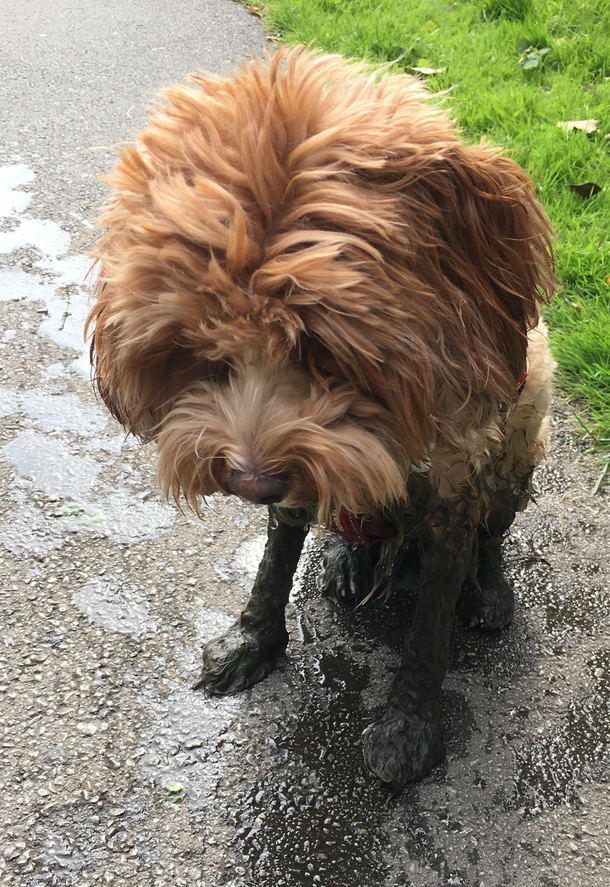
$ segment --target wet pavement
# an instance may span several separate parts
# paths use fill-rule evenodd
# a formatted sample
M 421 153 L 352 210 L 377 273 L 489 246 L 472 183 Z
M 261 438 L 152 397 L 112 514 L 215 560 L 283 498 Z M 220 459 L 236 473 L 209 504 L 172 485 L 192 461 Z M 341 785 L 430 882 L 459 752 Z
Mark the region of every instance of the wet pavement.
M 430 777 L 393 800 L 363 768 L 359 733 L 382 707 L 414 604 L 411 573 L 391 600 L 349 612 L 323 598 L 315 586 L 324 540 L 310 538 L 287 614 L 291 644 L 269 679 L 236 698 L 210 699 L 190 689 L 199 669 L 201 644 L 230 625 L 247 598 L 264 542 L 265 516 L 237 501 L 214 499 L 200 520 L 162 502 L 155 486 L 153 453 L 129 441 L 92 395 L 81 325 L 87 310 L 86 270 L 79 244 L 104 196 L 94 176 L 110 166 L 109 143 L 134 135 L 155 88 L 201 66 L 224 70 L 245 52 L 265 45 L 255 19 L 229 0 L 192 5 L 182 0 L 169 8 L 62 3 L 51 10 L 29 3 L 27 15 L 3 8 L 9 76 L 3 78 L 4 138 L 0 151 L 0 885 L 226 885 L 230 887 L 409 887 L 508 887 L 606 885 L 610 878 L 609 789 L 610 667 L 610 513 L 607 488 L 591 499 L 597 468 L 563 402 L 557 402 L 551 459 L 537 472 L 537 502 L 520 516 L 505 547 L 506 562 L 518 595 L 517 614 L 511 629 L 483 636 L 456 625 L 443 700 L 448 758 Z

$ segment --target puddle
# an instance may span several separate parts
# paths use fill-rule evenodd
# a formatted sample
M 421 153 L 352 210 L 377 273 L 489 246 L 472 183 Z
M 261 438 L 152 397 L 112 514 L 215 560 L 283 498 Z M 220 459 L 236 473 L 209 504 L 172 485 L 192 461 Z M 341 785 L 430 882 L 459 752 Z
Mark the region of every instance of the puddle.
M 214 564 L 215 573 L 224 581 L 238 580 L 246 590 L 250 591 L 253 585 L 264 550 L 267 538 L 267 534 L 262 534 L 254 538 L 241 543 L 237 548 L 231 561 L 223 557 L 217 558 Z
M 19 475 L 31 479 L 34 489 L 54 497 L 77 500 L 85 498 L 89 495 L 96 484 L 101 467 L 95 460 L 87 456 L 75 456 L 66 444 L 48 435 L 44 435 L 31 430 L 21 432 L 2 450 L 4 457 L 13 467 Z
M 193 645 L 187 648 L 180 643 L 176 644 L 176 656 L 187 682 L 184 687 L 168 681 L 169 693 L 163 697 L 153 686 L 144 686 L 139 695 L 139 702 L 150 717 L 150 724 L 140 737 L 140 747 L 135 751 L 139 759 L 143 778 L 170 804 L 188 802 L 189 813 L 198 817 L 204 810 L 218 805 L 217 786 L 242 742 L 234 730 L 247 706 L 247 697 L 243 694 L 233 697 L 209 698 L 201 691 L 194 691 L 189 687 L 200 667 L 202 644 L 228 629 L 233 619 L 218 609 L 200 607 L 196 614 L 191 614 L 196 636 Z
M 179 803 L 187 797 L 190 813 L 195 814 L 217 805 L 217 785 L 241 741 L 232 726 L 246 705 L 244 697 L 207 698 L 202 692 L 173 685 L 169 695 L 161 699 L 155 691 L 145 688 L 139 695 L 139 702 L 151 717 L 151 723 L 141 736 L 140 747 L 136 750 L 144 780 L 156 786 L 167 803 Z
M 5 417 L 17 412 L 19 410 L 20 400 L 18 392 L 4 386 L 0 386 L 0 417 Z
M 87 582 L 72 598 L 78 609 L 94 623 L 109 631 L 117 632 L 137 639 L 156 632 L 157 628 L 155 621 L 150 617 L 148 602 L 143 592 L 116 576 L 109 574 Z
M 25 505 L 8 515 L 0 527 L 0 542 L 15 553 L 34 553 L 56 546 L 59 534 L 83 532 L 106 536 L 115 542 L 130 544 L 155 537 L 171 529 L 175 521 L 177 511 L 150 492 L 138 493 L 122 486 L 98 485 L 98 477 L 104 464 L 88 455 L 77 455 L 75 444 L 66 442 L 52 434 L 27 429 L 22 431 L 2 449 L 3 456 L 19 474 L 13 486 L 16 492 L 20 486 L 50 497 L 52 507 L 36 514 L 32 528 L 27 527 L 34 510 Z M 49 396 L 35 391 L 22 396 L 5 388 L 2 399 L 3 411 L 23 409 L 49 432 L 51 425 L 58 426 L 57 431 L 78 434 L 97 433 L 106 422 L 105 412 L 95 405 L 83 403 L 74 395 Z M 99 448 L 121 456 L 120 438 L 102 439 L 88 443 L 88 450 Z M 138 473 L 130 469 L 124 482 L 134 484 L 140 481 Z M 62 416 L 62 409 L 68 410 L 68 415 Z
M 279 719 L 278 731 L 266 741 L 275 766 L 267 767 L 243 799 L 236 819 L 238 844 L 248 860 L 255 883 L 262 886 L 314 884 L 353 887 L 355 871 L 361 884 L 379 883 L 384 871 L 382 852 L 385 842 L 382 826 L 387 814 L 385 804 L 388 795 L 365 773 L 360 736 L 363 728 L 371 721 L 371 712 L 362 706 L 362 694 L 371 679 L 368 660 L 358 661 L 345 649 L 345 633 L 337 628 L 326 644 L 319 641 L 311 618 L 300 611 L 309 596 L 319 597 L 315 580 L 320 567 L 320 554 L 310 542 L 310 552 L 292 595 L 299 625 L 308 627 L 301 635 L 302 648 L 293 643 L 288 655 L 298 657 L 299 682 L 285 716 Z
M 173 527 L 176 517 L 176 510 L 168 504 L 146 498 L 150 494 L 146 493 L 134 497 L 130 490 L 109 488 L 105 488 L 103 496 L 97 498 L 95 504 L 85 503 L 81 505 L 76 504 L 72 515 L 70 512 L 72 507 L 69 503 L 64 506 L 65 518 L 62 522 L 69 532 L 90 532 L 103 535 L 117 543 L 132 544 L 149 539 L 155 538 Z M 62 510 L 58 509 L 58 517 L 62 517 Z
M 405 631 L 413 612 L 413 600 L 403 588 L 384 606 L 378 602 L 354 611 L 331 604 L 320 596 L 317 586 L 321 552 L 312 544 L 292 596 L 298 624 L 303 627 L 300 650 L 293 637 L 288 653 L 298 674 L 297 688 L 291 683 L 291 701 L 268 744 L 271 760 L 242 801 L 235 819 L 238 845 L 249 864 L 254 884 L 264 887 L 321 884 L 336 887 L 389 883 L 404 886 L 410 883 L 404 872 L 434 869 L 445 877 L 444 883 L 467 884 L 456 871 L 450 871 L 441 852 L 435 847 L 426 817 L 418 810 L 420 786 L 407 786 L 400 798 L 388 806 L 390 792 L 365 770 L 360 733 L 376 717 L 383 706 L 399 658 Z M 454 756 L 467 753 L 468 741 L 477 725 L 464 694 L 446 688 L 442 700 L 443 717 L 446 724 L 449 752 Z M 444 781 L 444 771 L 441 766 L 423 783 Z M 399 856 L 404 864 L 399 874 L 395 864 Z M 317 624 L 324 626 L 323 637 L 318 633 Z
M 37 887 L 50 884 L 59 887 L 79 884 L 116 855 L 128 853 L 146 867 L 156 867 L 159 861 L 158 834 L 144 825 L 147 815 L 147 800 L 143 792 L 131 792 L 125 798 L 122 807 L 107 807 L 100 803 L 75 801 L 43 813 L 28 833 L 28 845 L 31 849 L 30 860 L 26 869 L 22 868 L 20 883 L 25 887 Z M 153 873 L 146 873 L 146 879 Z
M 13 554 L 19 557 L 32 556 L 39 557 L 43 556 L 50 551 L 61 547 L 63 543 L 63 535 L 60 528 L 52 527 L 45 518 L 41 511 L 30 506 L 25 505 L 9 514 L 5 520 L 0 523 L 0 544 Z
M 109 489 L 100 505 L 73 501 L 54 503 L 53 510 L 44 512 L 25 505 L 8 514 L 0 526 L 0 542 L 10 551 L 21 556 L 30 554 L 36 555 L 61 546 L 66 533 L 90 533 L 106 537 L 115 543 L 130 545 L 156 537 L 170 530 L 175 523 L 175 513 L 171 506 L 153 501 L 145 501 L 135 498 L 126 491 Z
M 189 616 L 189 622 L 192 622 L 195 632 L 195 638 L 194 645 L 196 652 L 191 648 L 188 652 L 190 659 L 190 667 L 194 667 L 194 662 L 199 663 L 200 657 L 200 650 L 204 643 L 218 636 L 228 629 L 234 620 L 220 609 L 201 606 L 192 619 Z
M 0 269 L 0 302 L 17 301 L 45 301 L 52 297 L 56 287 L 36 275 L 26 272 L 19 268 L 6 267 Z
M 44 255 L 51 256 L 62 255 L 66 253 L 70 247 L 70 235 L 62 229 L 60 225 L 53 221 L 31 218 L 20 220 L 18 225 L 13 230 L 0 232 L 0 254 L 7 254 L 17 250 L 32 247 L 41 251 Z
M 46 381 L 55 382 L 66 379 L 67 374 L 66 369 L 62 363 L 57 363 L 50 365 L 42 370 L 41 375 L 41 379 L 44 383 Z
M 21 186 L 30 184 L 35 178 L 35 173 L 24 164 L 13 165 L 0 167 L 0 218 L 7 218 L 24 212 L 30 204 L 32 197 L 30 193 L 18 190 Z
M 460 835 L 463 828 L 461 823 L 453 819 L 446 808 L 423 809 L 419 793 L 412 787 L 409 803 L 402 802 L 389 809 L 385 830 L 389 840 L 384 855 L 389 871 L 383 887 L 408 887 L 412 884 L 423 884 L 437 887 L 461 884 L 467 887 L 472 883 L 466 878 L 462 880 L 457 871 L 449 866 L 443 849 L 437 844 L 433 832 L 438 832 L 439 824 L 443 831 L 451 833 L 450 843 L 455 846 L 464 839 Z
M 111 856 L 111 849 L 104 840 L 104 828 L 101 823 L 98 808 L 93 804 L 73 804 L 45 816 L 31 831 L 31 843 L 35 853 L 35 872 L 24 875 L 22 883 L 28 887 L 50 883 L 62 886 L 75 884 L 79 875 L 98 868 Z
M 568 704 L 563 724 L 528 742 L 516 753 L 515 776 L 515 803 L 527 813 L 536 813 L 560 803 L 581 804 L 578 790 L 582 783 L 594 781 L 601 776 L 610 758 L 610 651 L 602 650 L 588 664 L 594 683 L 592 692 Z
M 526 609 L 539 609 L 542 613 L 544 632 L 556 640 L 576 631 L 592 634 L 610 612 L 610 590 L 602 588 L 596 578 L 600 569 L 599 564 L 589 563 L 582 571 L 579 560 L 571 563 L 572 575 L 567 570 L 559 576 L 554 575 L 550 562 L 529 544 L 524 548 L 519 539 L 511 539 L 506 551 L 507 575 L 515 590 L 517 598 L 517 606 Z M 540 539 L 540 533 L 533 540 Z
M 610 612 L 610 591 L 601 588 L 594 584 L 583 584 L 579 582 L 572 582 L 568 588 L 562 585 L 549 584 L 546 590 L 548 598 L 545 604 L 545 626 L 548 632 L 556 636 L 562 637 L 572 631 L 576 630 L 591 634 L 599 627 L 601 622 Z
M 91 260 L 81 254 L 68 255 L 72 237 L 59 224 L 53 221 L 21 216 L 30 202 L 31 194 L 17 189 L 35 179 L 35 173 L 23 164 L 0 168 L 0 214 L 15 219 L 15 226 L 9 231 L 0 231 L 0 254 L 7 254 L 24 249 L 35 249 L 41 257 L 34 263 L 35 267 L 55 277 L 52 285 L 33 274 L 27 274 L 20 269 L 3 269 L 0 273 L 0 301 L 43 299 L 46 306 L 47 316 L 39 327 L 39 334 L 50 338 L 59 346 L 75 350 L 80 355 L 70 367 L 86 379 L 90 379 L 89 349 L 83 338 L 83 330 L 89 307 L 89 288 L 92 280 L 86 280 L 91 267 Z
M 89 357 L 89 344 L 83 341 L 83 331 L 89 308 L 89 297 L 88 290 L 84 288 L 89 262 L 78 257 L 68 260 L 61 260 L 62 263 L 70 263 L 66 266 L 56 261 L 49 263 L 49 267 L 62 278 L 70 281 L 45 300 L 48 316 L 39 327 L 39 335 L 52 339 L 58 346 L 71 349 L 79 353 L 80 357 L 71 363 L 70 367 L 88 382 L 92 376 Z
M 8 415 L 19 412 L 23 413 L 44 432 L 66 432 L 87 437 L 103 433 L 108 420 L 108 414 L 101 406 L 83 401 L 77 395 L 70 393 L 52 393 L 36 390 L 21 392 L 7 388 L 0 387 L 0 415 Z
M 371 718 L 360 706 L 360 691 L 367 678 L 339 655 L 325 654 L 315 659 L 313 674 L 307 675 L 299 710 L 271 741 L 278 765 L 261 776 L 242 803 L 239 817 L 238 840 L 242 851 L 248 858 L 256 885 L 332 884 L 336 887 L 352 887 L 356 870 L 359 884 L 378 883 L 383 874 L 382 851 L 385 842 L 382 827 L 386 814 L 385 801 L 387 796 L 364 771 L 360 734 Z

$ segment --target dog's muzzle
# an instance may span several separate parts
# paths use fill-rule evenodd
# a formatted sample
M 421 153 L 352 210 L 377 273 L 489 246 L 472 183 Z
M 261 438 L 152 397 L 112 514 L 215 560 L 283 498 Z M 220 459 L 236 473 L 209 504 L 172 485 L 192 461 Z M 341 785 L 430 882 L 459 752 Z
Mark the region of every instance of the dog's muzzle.
M 231 492 L 255 504 L 270 505 L 278 503 L 285 499 L 290 489 L 291 479 L 288 474 L 273 475 L 248 471 L 233 470 L 228 482 L 228 486 Z

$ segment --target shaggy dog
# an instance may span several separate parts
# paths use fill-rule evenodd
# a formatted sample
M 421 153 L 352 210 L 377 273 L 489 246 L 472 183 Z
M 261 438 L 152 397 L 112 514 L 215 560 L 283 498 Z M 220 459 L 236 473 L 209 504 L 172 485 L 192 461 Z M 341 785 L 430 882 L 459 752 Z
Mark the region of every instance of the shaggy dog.
M 438 700 L 447 665 L 449 635 L 457 603 L 468 623 L 492 630 L 511 622 L 514 598 L 499 565 L 501 539 L 530 496 L 531 474 L 545 451 L 553 364 L 538 311 L 555 290 L 549 223 L 535 199 L 533 184 L 514 162 L 484 143 L 468 147 L 419 82 L 405 75 L 376 74 L 362 66 L 300 49 L 244 64 L 228 79 L 204 74 L 167 91 L 135 145 L 124 149 L 109 180 L 115 189 L 95 253 L 99 266 L 92 347 L 98 392 L 128 431 L 158 445 L 160 482 L 167 493 L 197 509 L 215 491 L 270 507 L 268 542 L 249 602 L 232 629 L 206 646 L 200 685 L 215 694 L 233 694 L 265 678 L 288 643 L 283 613 L 308 526 L 333 529 L 337 541 L 327 558 L 321 583 L 334 598 L 355 603 L 390 590 L 407 550 L 417 547 L 420 561 L 419 598 L 384 716 L 362 733 L 367 767 L 396 789 L 427 774 L 444 755 Z

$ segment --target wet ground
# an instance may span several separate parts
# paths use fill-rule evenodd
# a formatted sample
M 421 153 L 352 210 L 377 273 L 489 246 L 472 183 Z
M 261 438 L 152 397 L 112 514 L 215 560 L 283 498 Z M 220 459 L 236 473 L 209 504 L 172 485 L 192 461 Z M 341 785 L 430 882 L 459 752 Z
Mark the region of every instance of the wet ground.
M 231 623 L 246 601 L 264 542 L 265 520 L 261 511 L 218 498 L 199 520 L 161 502 L 155 486 L 153 455 L 126 439 L 91 394 L 81 333 L 88 300 L 82 281 L 89 263 L 69 247 L 87 230 L 101 196 L 93 174 L 109 164 L 109 154 L 85 150 L 131 134 L 141 120 L 126 94 L 91 133 L 63 148 L 57 133 L 89 113 L 83 102 L 45 112 L 40 98 L 28 93 L 38 127 L 9 129 L 0 154 L 0 818 L 0 885 L 224 885 L 234 887 L 409 887 L 508 887 L 606 885 L 610 878 L 609 789 L 610 666 L 610 513 L 607 488 L 590 498 L 598 470 L 564 404 L 557 402 L 551 456 L 537 474 L 538 501 L 519 517 L 504 550 L 519 601 L 511 629 L 483 636 L 456 626 L 443 698 L 448 758 L 430 777 L 393 800 L 363 768 L 359 734 L 383 704 L 413 605 L 411 574 L 391 601 L 348 612 L 323 599 L 316 587 L 321 542 L 310 538 L 287 615 L 291 639 L 286 656 L 266 681 L 238 697 L 215 700 L 189 689 L 198 672 L 201 644 Z M 164 18 L 151 24 L 138 4 L 122 27 L 132 34 L 131 49 L 116 48 L 118 69 L 109 67 L 104 96 L 119 95 L 120 64 L 146 69 L 146 89 L 183 75 L 163 54 Z M 218 69 L 231 57 L 222 45 L 225 20 L 246 46 L 263 45 L 254 19 L 228 0 L 220 0 L 197 32 L 178 45 L 187 71 L 199 37 L 219 49 Z M 51 35 L 82 8 L 68 3 L 47 26 Z M 59 97 L 63 81 L 49 70 L 50 92 Z M 91 60 L 86 39 L 71 50 Z M 85 97 L 89 73 L 75 89 Z M 144 40 L 135 9 L 149 29 Z M 73 63 L 67 50 L 57 69 Z M 145 88 L 132 88 L 134 104 Z

